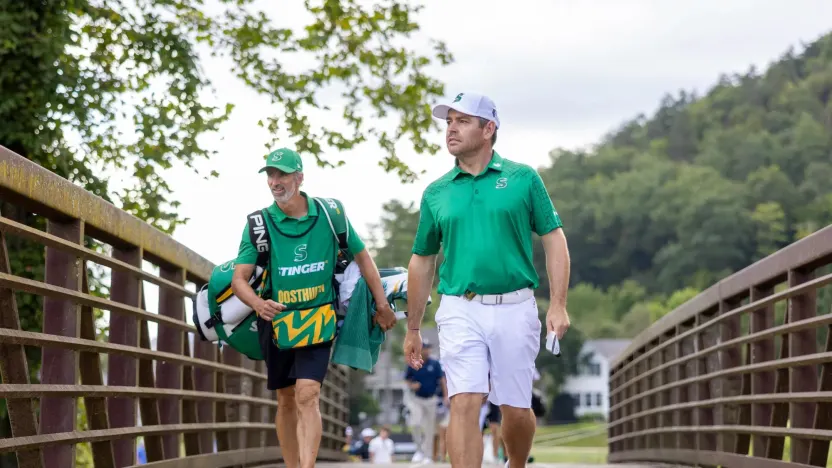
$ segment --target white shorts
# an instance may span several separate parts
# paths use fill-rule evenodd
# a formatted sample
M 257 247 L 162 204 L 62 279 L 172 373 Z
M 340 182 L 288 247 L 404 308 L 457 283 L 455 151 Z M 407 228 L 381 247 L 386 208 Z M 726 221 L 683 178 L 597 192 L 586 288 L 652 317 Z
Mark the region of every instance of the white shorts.
M 440 353 L 441 363 L 445 372 L 449 396 L 461 393 L 473 393 L 488 394 L 491 403 L 522 408 L 531 408 L 532 386 L 535 370 L 535 360 L 539 352 L 541 325 L 536 301 L 533 297 L 520 303 L 488 305 L 456 296 L 443 295 L 435 319 L 439 331 Z M 489 393 L 489 371 L 491 376 L 491 389 Z

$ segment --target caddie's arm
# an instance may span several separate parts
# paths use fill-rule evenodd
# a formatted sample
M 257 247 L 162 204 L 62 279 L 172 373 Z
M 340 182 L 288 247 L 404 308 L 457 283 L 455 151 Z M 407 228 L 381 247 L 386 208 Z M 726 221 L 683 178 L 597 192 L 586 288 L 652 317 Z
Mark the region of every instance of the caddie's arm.
M 407 324 L 408 328 L 404 342 L 404 355 L 409 365 L 417 369 L 421 368 L 423 361 L 421 356 L 422 342 L 420 329 L 426 306 L 432 287 L 436 263 L 436 257 L 439 251 L 441 243 L 441 234 L 431 210 L 429 202 L 423 193 L 420 210 L 420 217 L 411 257 L 408 268 L 408 315 Z
M 536 170 L 530 188 L 533 228 L 536 233 L 541 236 L 546 258 L 546 266 L 550 291 L 550 303 L 546 318 L 546 324 L 548 333 L 554 331 L 560 340 L 571 325 L 566 307 L 571 266 L 566 237 L 563 231 L 562 222 L 553 205 L 547 190 Z
M 393 328 L 396 323 L 396 317 L 387 299 L 378 268 L 369 252 L 366 248 L 355 255 L 354 259 L 374 298 L 376 305 L 376 314 L 374 320 L 380 326 L 382 330 L 387 331 Z
M 255 247 L 251 242 L 248 231 L 248 225 L 244 229 L 239 249 L 231 284 L 232 291 L 237 298 L 255 311 L 258 317 L 268 320 L 272 320 L 277 313 L 285 309 L 285 306 L 272 300 L 265 300 L 259 297 L 249 284 L 250 279 L 255 270 L 255 264 L 258 253 Z
M 265 300 L 259 297 L 256 292 L 252 289 L 248 282 L 251 276 L 254 271 L 255 265 L 251 264 L 236 264 L 231 284 L 232 291 L 236 297 L 256 312 L 257 316 L 263 319 L 271 321 L 277 313 L 285 309 L 285 306 L 270 299 Z
M 393 327 L 396 322 L 395 314 L 388 303 L 384 289 L 377 266 L 367 250 L 365 245 L 349 220 L 348 222 L 348 233 L 347 246 L 349 251 L 353 256 L 353 260 L 359 268 L 360 272 L 372 294 L 376 304 L 376 312 L 372 320 L 385 332 Z

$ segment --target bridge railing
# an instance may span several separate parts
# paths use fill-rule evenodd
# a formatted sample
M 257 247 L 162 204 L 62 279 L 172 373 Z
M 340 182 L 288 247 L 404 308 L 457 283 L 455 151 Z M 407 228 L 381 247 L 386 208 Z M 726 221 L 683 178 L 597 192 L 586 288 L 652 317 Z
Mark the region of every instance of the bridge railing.
M 832 304 L 832 226 L 829 226 L 722 280 L 658 321 L 638 337 L 612 366 L 610 380 L 611 409 L 609 427 L 609 462 L 660 462 L 692 465 L 764 467 L 806 465 L 827 466 L 832 428 Z
M 188 320 L 197 288 L 206 282 L 214 265 L 160 231 L 51 172 L 0 146 L 0 210 L 0 257 L 0 394 L 8 414 L 11 437 L 0 438 L 0 457 L 14 453 L 19 468 L 72 468 L 78 449 L 89 447 L 95 468 L 131 466 L 137 463 L 137 437 L 142 437 L 150 467 L 214 467 L 273 463 L 281 459 L 274 423 L 277 407 L 274 394 L 266 389 L 263 362 L 254 362 L 228 348 L 200 341 Z M 341 460 L 347 414 L 347 372 L 333 366 L 322 392 L 323 439 L 319 457 L 324 460 Z M 20 315 L 20 309 L 33 310 L 42 316 L 40 331 L 21 328 L 21 320 L 32 320 L 31 314 Z M 157 312 L 148 312 L 145 292 L 157 291 Z M 108 329 L 97 328 L 105 311 L 109 314 Z M 40 363 L 40 371 L 30 373 L 29 362 Z

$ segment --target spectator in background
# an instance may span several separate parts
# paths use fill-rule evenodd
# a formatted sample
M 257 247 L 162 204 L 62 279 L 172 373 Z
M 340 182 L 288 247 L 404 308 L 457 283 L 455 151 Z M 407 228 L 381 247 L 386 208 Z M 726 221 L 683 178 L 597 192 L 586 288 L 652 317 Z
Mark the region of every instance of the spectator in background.
M 376 436 L 375 431 L 371 428 L 364 428 L 361 433 L 361 439 L 355 443 L 350 451 L 350 455 L 353 455 L 359 457 L 361 461 L 370 461 L 370 453 L 369 449 L 371 440 Z
M 143 441 L 143 439 L 140 439 L 137 445 L 137 464 L 146 464 L 147 462 L 146 451 Z
M 345 435 L 346 441 L 344 451 L 348 451 L 352 444 L 353 429 L 350 425 L 345 428 Z
M 386 426 L 382 427 L 378 436 L 371 440 L 369 447 L 370 461 L 375 464 L 389 464 L 393 463 L 393 458 L 395 446 L 393 440 L 389 438 L 390 434 L 390 429 Z
M 430 356 L 432 345 L 426 338 L 422 343 L 421 351 L 423 363 L 419 370 L 410 367 L 406 370 L 405 379 L 410 390 L 406 395 L 406 402 L 410 413 L 409 424 L 416 448 L 412 461 L 416 463 L 429 463 L 433 455 L 434 437 L 436 432 L 438 399 L 436 394 L 441 394 L 441 400 L 448 406 L 448 395 L 444 372 L 439 361 Z

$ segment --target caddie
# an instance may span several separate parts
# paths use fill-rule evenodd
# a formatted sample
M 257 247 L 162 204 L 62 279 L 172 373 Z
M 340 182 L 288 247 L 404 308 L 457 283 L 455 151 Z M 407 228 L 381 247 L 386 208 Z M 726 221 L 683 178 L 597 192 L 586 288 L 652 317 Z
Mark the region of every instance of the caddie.
M 421 198 L 420 216 L 409 266 L 408 329 L 404 344 L 404 353 L 409 365 L 417 369 L 422 365 L 420 325 L 433 280 L 437 254 L 443 246 L 444 260 L 440 268 L 438 289 L 441 299 L 435 318 L 439 333 L 440 354 L 446 376 L 451 412 L 447 438 L 453 468 L 480 468 L 483 456 L 482 438 L 478 425 L 478 416 L 484 397 L 500 407 L 508 467 L 525 467 L 537 423 L 530 408 L 535 361 L 540 348 L 541 328 L 534 291 L 540 284 L 533 262 L 533 233 L 542 237 L 550 288 L 550 303 L 546 318 L 547 329 L 561 338 L 569 326 L 566 299 L 570 270 L 569 254 L 562 224 L 539 174 L 532 167 L 504 158 L 494 150 L 500 122 L 495 104 L 489 97 L 473 93 L 459 93 L 452 102 L 434 107 L 433 116 L 447 122 L 446 141 L 448 150 L 455 158 L 455 167 L 426 188 Z
M 336 291 L 334 279 L 340 244 L 333 234 L 332 219 L 327 206 L 300 190 L 304 177 L 302 160 L 298 153 L 288 148 L 281 148 L 269 154 L 261 173 L 266 172 L 268 187 L 275 202 L 261 213 L 270 241 L 268 246 L 254 245 L 247 224 L 242 236 L 232 281 L 233 294 L 256 312 L 258 332 L 268 375 L 268 389 L 277 391 L 278 408 L 276 422 L 277 435 L 287 468 L 308 468 L 314 466 L 321 440 L 322 424 L 319 403 L 321 385 L 327 374 L 335 330 Z M 395 325 L 396 317 L 387 300 L 378 270 L 364 244 L 347 219 L 346 248 L 366 281 L 376 303 L 375 321 L 385 332 Z M 271 291 L 262 298 L 249 285 L 258 255 L 267 246 L 269 254 L 268 283 Z M 333 213 L 346 216 L 338 200 L 323 199 L 334 206 Z M 261 237 L 255 237 L 255 243 L 260 244 Z

